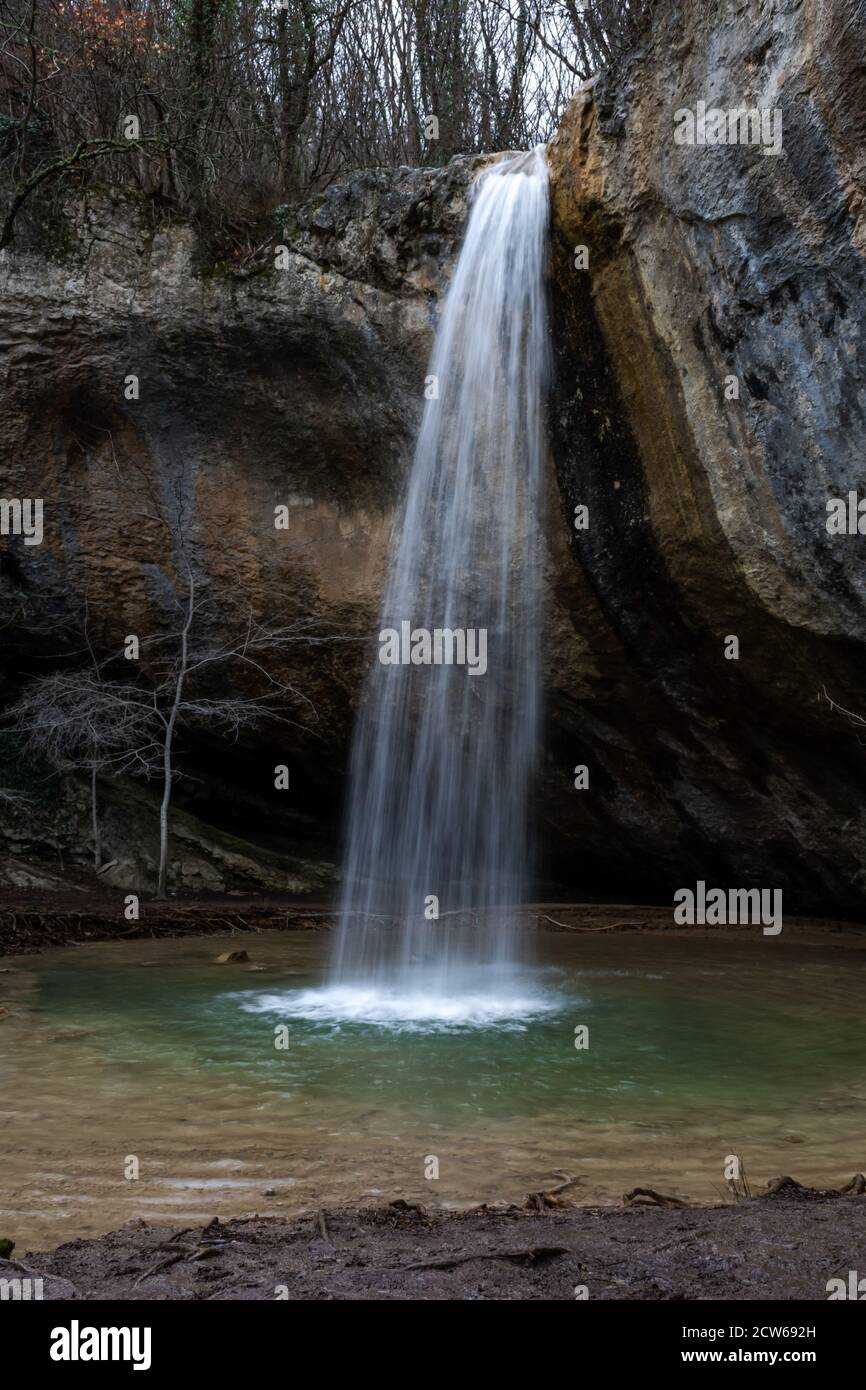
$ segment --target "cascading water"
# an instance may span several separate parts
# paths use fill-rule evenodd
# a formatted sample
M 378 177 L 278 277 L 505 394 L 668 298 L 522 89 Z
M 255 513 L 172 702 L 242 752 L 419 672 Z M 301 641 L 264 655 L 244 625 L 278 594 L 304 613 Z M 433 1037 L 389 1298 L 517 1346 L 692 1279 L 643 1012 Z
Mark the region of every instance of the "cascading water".
M 341 922 L 333 955 L 332 984 L 363 997 L 445 999 L 471 994 L 482 1004 L 485 992 L 514 994 L 513 971 L 518 956 L 513 909 L 524 898 L 529 870 L 527 808 L 540 734 L 541 500 L 544 389 L 548 354 L 544 282 L 548 213 L 548 171 L 542 148 L 491 166 L 477 179 L 465 239 L 446 298 L 427 379 L 428 396 L 392 553 L 381 617 L 380 648 L 369 675 L 354 740 Z

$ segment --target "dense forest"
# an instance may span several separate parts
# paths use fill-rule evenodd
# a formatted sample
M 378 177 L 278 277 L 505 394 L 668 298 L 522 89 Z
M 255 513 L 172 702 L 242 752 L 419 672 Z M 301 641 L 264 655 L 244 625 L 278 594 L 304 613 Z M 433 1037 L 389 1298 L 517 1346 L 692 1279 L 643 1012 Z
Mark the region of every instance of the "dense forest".
M 549 138 L 574 88 L 634 40 L 653 7 L 647 0 L 293 0 L 3 0 L 0 60 L 0 185 L 4 209 L 0 245 L 10 244 L 23 209 L 94 181 L 138 192 L 156 213 L 193 216 L 201 232 L 234 248 L 249 242 L 263 213 L 304 199 L 356 167 L 445 164 L 454 154 L 532 146 Z

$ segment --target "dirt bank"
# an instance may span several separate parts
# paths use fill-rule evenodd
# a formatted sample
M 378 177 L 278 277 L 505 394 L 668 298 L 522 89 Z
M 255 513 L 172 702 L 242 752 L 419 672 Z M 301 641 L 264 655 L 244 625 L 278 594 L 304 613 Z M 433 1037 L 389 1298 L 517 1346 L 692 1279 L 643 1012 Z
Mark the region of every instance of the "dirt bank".
M 140 902 L 138 920 L 128 921 L 124 914 L 124 895 L 83 894 L 74 896 L 33 893 L 25 899 L 0 898 L 0 956 L 34 954 L 47 949 L 97 941 L 149 939 L 234 934 L 253 934 L 266 930 L 325 930 L 334 917 L 334 912 L 324 904 L 298 904 L 296 900 L 217 895 L 210 898 Z
M 137 940 L 232 933 L 247 934 L 270 930 L 328 930 L 336 921 L 334 899 L 312 900 L 297 896 L 230 893 L 180 897 L 163 900 L 140 900 L 138 920 L 128 921 L 125 915 L 125 896 L 120 890 L 108 891 L 71 883 L 66 891 L 59 892 L 36 888 L 0 892 L 0 956 L 35 953 L 49 948 L 106 940 Z M 603 903 L 541 903 L 527 906 L 524 911 L 525 926 L 547 932 L 633 932 L 656 931 L 693 935 L 705 932 L 760 936 L 760 927 L 746 926 L 676 928 L 670 906 Z M 795 933 L 799 941 L 843 941 L 847 944 L 866 944 L 866 925 L 857 922 L 809 917 L 785 918 L 784 935 Z
M 674 1209 L 635 1205 L 623 1208 L 477 1209 L 463 1213 L 434 1214 L 398 1202 L 386 1207 L 315 1213 L 289 1221 L 255 1218 L 190 1230 L 135 1225 L 96 1239 L 70 1242 L 51 1252 L 24 1256 L 20 1263 L 0 1261 L 0 1272 L 10 1277 L 24 1269 L 45 1279 L 45 1298 L 156 1300 L 311 1300 L 574 1299 L 581 1285 L 591 1300 L 797 1299 L 826 1300 L 828 1280 L 858 1267 L 866 1237 L 866 1197 L 819 1193 L 784 1180 L 778 1193 L 723 1206 Z

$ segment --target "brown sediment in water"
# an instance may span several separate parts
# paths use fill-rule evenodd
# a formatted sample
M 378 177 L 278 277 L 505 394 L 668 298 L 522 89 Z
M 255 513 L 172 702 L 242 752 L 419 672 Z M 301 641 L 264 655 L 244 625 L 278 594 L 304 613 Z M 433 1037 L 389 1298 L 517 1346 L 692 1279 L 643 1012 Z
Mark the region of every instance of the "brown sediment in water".
M 827 1300 L 829 1281 L 857 1268 L 866 1238 L 866 1197 L 817 1192 L 786 1181 L 773 1193 L 723 1206 L 668 1210 L 657 1207 L 528 1209 L 519 1207 L 440 1214 L 399 1201 L 383 1207 L 312 1212 L 289 1221 L 256 1217 L 193 1229 L 135 1224 L 93 1240 L 76 1240 L 47 1253 L 23 1256 L 19 1264 L 0 1263 L 0 1273 L 9 1277 L 26 1272 L 44 1279 L 44 1298 L 94 1300 L 431 1300 L 757 1300 L 780 1299 Z
M 447 1061 L 455 1042 L 371 1053 L 346 1036 L 310 1049 L 302 1028 L 285 1054 L 274 1054 L 273 1018 L 266 1012 L 242 1042 L 240 1014 L 196 1014 L 185 991 L 199 980 L 205 1000 L 248 991 L 290 993 L 322 977 L 328 941 L 316 932 L 263 932 L 256 936 L 86 943 L 64 951 L 6 959 L 0 975 L 0 1035 L 7 1066 L 3 1090 L 4 1162 L 0 1176 L 0 1236 L 44 1250 L 71 1236 L 95 1238 L 139 1216 L 158 1227 L 251 1217 L 293 1220 L 312 1208 L 346 1209 L 398 1197 L 445 1210 L 520 1199 L 562 1169 L 576 1176 L 568 1198 L 588 1208 L 619 1203 L 624 1191 L 644 1184 L 698 1203 L 724 1199 L 727 1155 L 741 1154 L 753 1192 L 795 1162 L 801 1179 L 818 1187 L 840 1187 L 862 1162 L 864 1131 L 860 1030 L 864 937 L 832 932 L 764 938 L 757 928 L 728 932 L 694 929 L 677 932 L 545 932 L 540 959 L 557 968 L 587 972 L 589 996 L 609 1003 L 614 1034 L 625 1034 L 629 1049 L 595 1100 L 584 1091 L 585 1061 L 613 1040 L 601 1013 L 582 1012 L 582 985 L 556 1036 L 532 1060 L 532 1029 L 503 1064 L 497 1045 L 467 1052 L 465 1065 Z M 638 1060 L 670 1045 L 685 1067 L 702 1034 L 722 1040 L 722 1080 L 693 1067 L 693 1088 L 663 1074 L 648 1087 Z M 587 1018 L 593 1028 L 593 1052 L 582 1056 L 574 1049 L 573 1024 Z M 664 1007 L 646 1035 L 635 1012 L 654 991 Z M 792 1019 L 791 1028 L 754 1034 L 748 1020 Z M 258 1038 L 265 1053 L 286 1059 L 262 1077 L 256 1069 Z M 443 1158 L 441 1179 L 431 1187 L 423 1166 L 429 1153 Z M 142 1012 L 115 1007 L 128 991 L 149 1001 Z M 219 964 L 227 946 L 246 949 L 249 961 Z M 139 1179 L 127 1182 L 124 1166 L 128 1154 L 141 1160 Z M 200 1017 L 201 1045 L 187 1044 L 184 1028 Z M 564 1066 L 574 1101 L 559 1103 Z M 422 1091 L 395 1081 L 405 1065 Z M 810 1038 L 826 1059 L 809 1069 Z M 81 1003 L 74 1003 L 81 980 L 92 981 Z

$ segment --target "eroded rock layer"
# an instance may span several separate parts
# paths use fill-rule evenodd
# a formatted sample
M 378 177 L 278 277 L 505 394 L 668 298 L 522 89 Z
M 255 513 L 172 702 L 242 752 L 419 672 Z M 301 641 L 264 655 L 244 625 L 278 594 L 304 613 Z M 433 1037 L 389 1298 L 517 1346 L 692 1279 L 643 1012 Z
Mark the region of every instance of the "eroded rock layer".
M 547 744 L 534 818 L 544 849 L 541 891 L 669 901 L 673 888 L 696 881 L 784 889 L 790 910 L 859 914 L 866 898 L 866 739 L 829 701 L 866 718 L 863 536 L 827 533 L 827 500 L 865 492 L 866 382 L 864 375 L 866 208 L 866 30 L 857 0 L 722 1 L 714 6 L 661 6 L 639 50 L 576 95 L 552 144 L 551 328 L 557 365 L 552 395 L 545 652 Z M 8 699 L 86 602 L 100 643 L 166 627 L 182 587 L 177 557 L 153 511 L 180 497 L 201 582 L 217 601 L 240 594 L 259 620 L 309 618 L 348 639 L 292 654 L 280 672 L 304 693 L 291 725 L 269 725 L 234 746 L 189 735 L 184 758 L 195 776 L 181 796 L 189 814 L 277 850 L 333 857 L 344 791 L 350 729 L 374 631 L 396 500 L 410 459 L 433 328 L 463 224 L 472 160 L 444 169 L 363 173 L 309 206 L 281 234 L 289 250 L 285 269 L 210 275 L 197 265 L 191 233 L 175 226 L 151 235 L 128 208 L 99 206 L 79 215 L 72 258 L 3 255 L 0 494 L 46 498 L 44 545 L 0 540 L 0 582 L 6 619 L 2 698 Z M 781 112 L 781 153 L 753 144 L 677 144 L 677 113 L 699 106 Z M 86 798 L 76 793 L 80 814 L 49 825 L 20 809 L 4 814 L 6 846 L 19 855 L 47 848 L 86 857 Z M 152 875 L 153 855 L 139 798 L 125 844 L 123 800 L 111 789 L 109 852 L 127 858 L 127 878 Z M 178 885 L 220 887 L 235 881 L 198 822 L 186 835 L 200 857 L 174 865 Z M 273 791 L 274 763 L 291 765 L 291 796 Z M 265 883 L 298 882 L 297 867 L 270 864 Z M 289 531 L 275 531 L 272 508 L 285 502 L 292 512 Z M 123 394 L 130 372 L 141 381 L 138 401 Z M 589 768 L 589 788 L 574 788 L 575 766 Z M 573 528 L 576 506 L 588 507 L 588 528 Z
M 866 148 L 866 30 L 862 8 L 851 2 L 750 4 L 728 0 L 714 7 L 664 7 L 640 52 L 577 94 L 550 149 L 554 183 L 556 400 L 552 423 L 566 519 L 578 503 L 590 507 L 590 526 L 572 537 L 580 574 L 568 608 L 592 658 L 570 692 L 573 720 L 597 774 L 591 796 L 583 794 L 577 839 L 615 871 L 669 885 L 698 877 L 738 884 L 775 884 L 817 907 L 863 903 L 865 760 L 856 726 L 832 709 L 824 696 L 864 716 L 864 537 L 827 534 L 827 501 L 864 488 L 866 425 L 864 152 Z M 706 108 L 771 110 L 782 127 L 782 153 L 766 153 L 760 144 L 677 144 L 678 112 Z M 739 638 L 739 660 L 724 659 L 729 636 Z
M 436 312 L 463 221 L 472 161 L 456 160 L 449 169 L 360 174 L 303 210 L 292 226 L 276 230 L 271 258 L 254 272 L 210 273 L 199 265 L 192 233 L 174 225 L 151 234 L 131 207 L 99 205 L 77 211 L 63 260 L 9 253 L 0 260 L 2 359 L 0 496 L 44 499 L 44 541 L 34 546 L 13 535 L 0 541 L 0 581 L 5 621 L 2 695 L 7 700 L 55 652 L 81 653 L 84 606 L 98 652 L 121 651 L 125 636 L 176 632 L 186 589 L 184 556 L 190 556 L 203 606 L 201 639 L 230 642 L 245 611 L 262 624 L 305 623 L 336 641 L 291 647 L 271 669 L 300 694 L 284 711 L 291 724 L 271 722 L 234 745 L 191 729 L 181 738 L 179 764 L 192 774 L 178 793 L 199 815 L 273 848 L 310 844 L 333 858 L 351 725 L 383 582 L 393 513 L 423 402 L 424 373 Z M 3 808 L 5 845 L 15 853 L 86 853 L 86 797 L 53 793 L 46 808 L 38 786 L 28 805 Z M 109 788 L 106 857 L 121 856 L 125 880 L 151 878 L 157 844 L 139 794 L 129 800 L 126 833 L 114 790 Z M 179 886 L 225 886 L 224 860 L 178 851 L 172 877 Z M 228 666 L 219 679 L 255 695 L 264 690 L 249 670 Z M 290 793 L 274 790 L 275 765 L 290 766 Z M 265 887 L 297 884 L 269 869 L 260 876 Z M 289 529 L 275 527 L 275 507 L 288 506 Z

